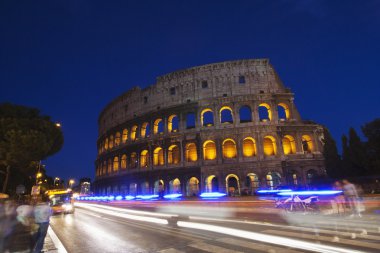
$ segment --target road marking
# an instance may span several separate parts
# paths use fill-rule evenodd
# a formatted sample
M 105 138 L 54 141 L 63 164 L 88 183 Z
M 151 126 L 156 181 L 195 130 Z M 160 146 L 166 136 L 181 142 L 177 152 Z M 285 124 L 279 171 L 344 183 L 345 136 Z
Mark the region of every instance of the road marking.
M 219 241 L 223 243 L 239 246 L 255 250 L 264 251 L 275 253 L 275 252 L 288 253 L 303 253 L 300 251 L 298 251 L 290 249 L 285 249 L 282 247 L 270 246 L 260 243 L 249 242 L 247 241 L 231 238 L 221 238 L 216 240 Z
M 326 236 L 318 236 L 309 234 L 284 231 L 274 230 L 266 230 L 261 232 L 265 233 L 279 235 L 283 236 L 300 238 L 305 239 L 310 239 L 319 241 L 323 241 L 332 242 L 333 238 L 334 237 Z M 339 243 L 344 244 L 355 246 L 364 247 L 368 248 L 379 249 L 379 244 L 372 243 L 355 240 L 341 239 L 340 238 Z
M 65 248 L 55 233 L 51 227 L 50 225 L 48 228 L 48 234 L 52 240 L 54 245 L 56 248 L 58 252 L 59 253 L 67 253 L 66 249 Z
M 218 253 L 243 253 L 245 252 L 230 250 L 232 249 L 228 249 L 221 247 L 209 244 L 200 242 L 201 243 L 197 243 L 188 245 L 190 247 L 198 249 L 209 252 Z

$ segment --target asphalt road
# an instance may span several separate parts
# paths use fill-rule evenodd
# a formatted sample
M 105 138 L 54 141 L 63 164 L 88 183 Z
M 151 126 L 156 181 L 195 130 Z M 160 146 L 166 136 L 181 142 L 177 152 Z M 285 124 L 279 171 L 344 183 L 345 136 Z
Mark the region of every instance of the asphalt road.
M 380 217 L 370 215 L 362 218 L 338 218 L 315 215 L 291 214 L 282 215 L 277 213 L 265 212 L 253 218 L 245 219 L 231 218 L 231 210 L 218 207 L 212 208 L 187 207 L 183 209 L 177 207 L 158 209 L 154 212 L 141 213 L 129 209 L 97 205 L 81 204 L 82 206 L 76 208 L 75 214 L 53 216 L 51 220 L 51 226 L 69 253 L 92 252 L 126 252 L 130 253 L 141 252 L 177 253 L 184 252 L 216 252 L 220 253 L 229 252 L 268 252 L 272 253 L 281 252 L 289 253 L 304 252 L 379 252 L 380 246 Z M 269 223 L 270 217 L 278 217 L 275 222 Z M 171 215 L 159 215 L 164 211 Z

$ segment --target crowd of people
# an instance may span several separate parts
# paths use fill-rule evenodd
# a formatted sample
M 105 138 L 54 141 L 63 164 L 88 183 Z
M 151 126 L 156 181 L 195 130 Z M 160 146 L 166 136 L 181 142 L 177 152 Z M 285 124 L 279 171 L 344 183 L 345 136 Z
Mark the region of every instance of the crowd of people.
M 333 203 L 333 208 L 337 214 L 345 214 L 349 213 L 352 217 L 356 216 L 361 218 L 361 212 L 365 211 L 360 197 L 362 193 L 362 190 L 358 189 L 354 184 L 350 182 L 346 179 L 341 180 L 343 181 L 336 181 L 334 184 L 334 189 L 342 191 L 342 194 L 335 197 Z
M 19 200 L 15 201 L 8 199 L 0 199 L 0 252 L 9 253 L 41 253 L 43 248 L 44 241 L 46 236 L 52 211 L 49 205 L 49 201 L 48 197 L 43 195 L 36 198 L 30 199 L 20 198 Z

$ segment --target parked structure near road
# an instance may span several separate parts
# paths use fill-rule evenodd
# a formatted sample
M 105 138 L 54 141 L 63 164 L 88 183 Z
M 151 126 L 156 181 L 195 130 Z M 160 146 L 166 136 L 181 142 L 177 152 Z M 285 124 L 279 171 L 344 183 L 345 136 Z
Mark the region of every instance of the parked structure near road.
M 123 94 L 111 102 L 101 113 L 99 117 L 98 155 L 96 161 L 96 178 L 94 184 L 95 194 L 136 194 L 181 193 L 188 196 L 196 195 L 200 192 L 218 191 L 233 194 L 252 193 L 258 188 L 271 188 L 281 185 L 308 185 L 317 176 L 325 173 L 323 155 L 323 127 L 313 122 L 302 120 L 294 103 L 294 94 L 284 86 L 268 59 L 254 59 L 215 63 L 174 72 L 157 78 L 157 83 L 143 89 L 136 87 Z

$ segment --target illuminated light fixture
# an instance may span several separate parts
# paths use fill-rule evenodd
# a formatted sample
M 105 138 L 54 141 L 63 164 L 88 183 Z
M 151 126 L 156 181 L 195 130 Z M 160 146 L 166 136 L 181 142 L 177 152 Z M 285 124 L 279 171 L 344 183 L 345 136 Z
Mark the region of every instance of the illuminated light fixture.
M 206 192 L 208 193 L 204 193 L 200 194 L 200 197 L 205 198 L 217 198 L 222 197 L 227 195 L 225 193 L 213 192 Z
M 182 194 L 168 194 L 163 196 L 165 197 L 163 198 L 168 199 L 176 199 L 182 197 Z
M 124 198 L 120 195 L 118 195 L 118 197 L 117 195 L 115 199 L 118 201 L 122 200 Z
M 262 194 L 269 193 L 275 193 L 288 192 L 292 192 L 292 190 L 290 189 L 284 189 L 280 190 L 259 190 L 256 192 Z
M 333 195 L 342 193 L 342 191 L 336 190 L 323 190 L 319 191 L 299 191 L 285 192 L 281 192 L 277 194 L 283 196 L 300 195 Z
M 137 199 L 147 200 L 156 198 L 160 197 L 157 195 L 137 195 L 136 198 Z
M 126 200 L 131 200 L 135 199 L 135 197 L 130 195 L 128 195 L 124 197 Z

